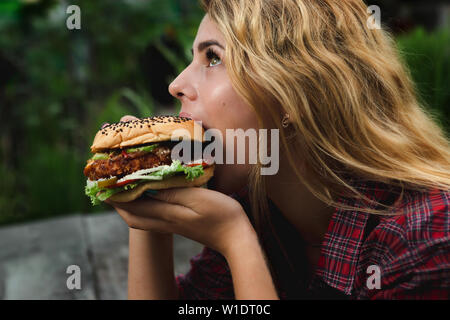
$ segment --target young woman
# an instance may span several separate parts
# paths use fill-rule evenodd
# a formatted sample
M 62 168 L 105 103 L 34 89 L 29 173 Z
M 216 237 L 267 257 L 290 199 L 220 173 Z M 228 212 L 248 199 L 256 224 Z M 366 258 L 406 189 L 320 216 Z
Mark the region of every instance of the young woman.
M 194 41 L 192 62 L 170 85 L 169 92 L 183 103 L 180 115 L 202 121 L 205 128 L 218 128 L 225 138 L 225 129 L 280 129 L 279 172 L 274 175 L 260 175 L 261 163 L 217 165 L 211 188 L 186 188 L 161 191 L 152 197 L 123 204 L 110 202 L 130 227 L 129 299 L 263 299 L 334 298 L 364 299 L 375 298 L 448 298 L 450 289 L 450 222 L 449 217 L 450 187 L 450 146 L 443 133 L 418 101 L 410 78 L 395 50 L 392 38 L 383 30 L 367 28 L 369 15 L 362 0 L 204 0 L 202 4 L 206 12 Z M 174 277 L 172 251 L 173 232 L 204 244 L 204 251 L 191 259 L 191 271 Z M 224 154 L 231 152 L 232 145 L 224 139 Z

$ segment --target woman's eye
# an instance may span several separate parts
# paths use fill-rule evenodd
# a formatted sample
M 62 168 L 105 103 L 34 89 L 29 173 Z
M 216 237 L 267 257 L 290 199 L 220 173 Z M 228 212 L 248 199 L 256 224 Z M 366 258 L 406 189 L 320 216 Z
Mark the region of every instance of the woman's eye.
M 206 53 L 208 61 L 210 61 L 209 67 L 211 67 L 216 66 L 221 64 L 221 60 L 217 54 L 211 49 L 208 49 L 207 53 Z
M 221 62 L 219 58 L 214 58 L 211 60 L 210 67 L 213 66 L 219 65 Z

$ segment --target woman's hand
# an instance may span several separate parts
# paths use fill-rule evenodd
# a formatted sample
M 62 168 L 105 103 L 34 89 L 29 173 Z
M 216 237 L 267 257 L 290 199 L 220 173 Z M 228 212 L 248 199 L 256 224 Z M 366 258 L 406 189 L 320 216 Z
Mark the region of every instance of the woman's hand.
M 157 194 L 147 198 L 142 197 L 131 202 L 125 203 L 120 203 L 107 200 L 105 202 L 112 205 L 130 227 L 143 230 L 151 230 L 164 233 L 175 233 L 196 241 L 219 252 L 224 256 L 242 240 L 251 239 L 256 239 L 256 234 L 245 212 L 239 202 L 232 198 L 219 192 L 199 187 L 190 187 L 186 188 L 176 188 L 164 190 L 158 190 Z

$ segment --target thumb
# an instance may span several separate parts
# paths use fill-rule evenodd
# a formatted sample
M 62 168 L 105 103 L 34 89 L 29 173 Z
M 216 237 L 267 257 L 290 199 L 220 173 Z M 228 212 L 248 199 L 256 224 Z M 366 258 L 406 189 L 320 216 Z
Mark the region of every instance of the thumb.
M 122 122 L 126 122 L 136 120 L 138 120 L 138 118 L 134 116 L 130 115 L 126 115 L 124 116 L 119 120 Z

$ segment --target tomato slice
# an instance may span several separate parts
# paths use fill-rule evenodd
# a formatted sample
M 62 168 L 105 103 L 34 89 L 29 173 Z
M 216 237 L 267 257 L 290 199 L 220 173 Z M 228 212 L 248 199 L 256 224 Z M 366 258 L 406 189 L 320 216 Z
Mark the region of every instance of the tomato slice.
M 185 166 L 190 167 L 201 165 L 204 167 L 208 165 L 206 162 L 202 162 L 201 164 L 199 163 L 185 164 Z
M 125 150 L 121 150 L 123 151 L 121 153 L 124 158 L 129 158 L 129 156 Z
M 115 188 L 120 187 L 133 182 L 138 181 L 138 179 L 133 179 L 129 180 L 126 180 L 119 183 L 117 183 L 113 185 L 108 186 L 105 188 Z

